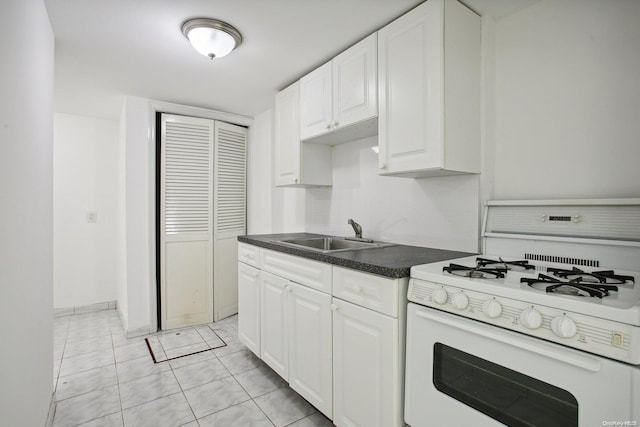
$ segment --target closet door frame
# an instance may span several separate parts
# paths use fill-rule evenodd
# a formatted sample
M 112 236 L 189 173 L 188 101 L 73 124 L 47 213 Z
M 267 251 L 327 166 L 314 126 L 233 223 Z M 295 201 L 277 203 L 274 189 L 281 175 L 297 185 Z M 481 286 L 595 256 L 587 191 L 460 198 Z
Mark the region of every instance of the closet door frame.
M 156 100 L 148 99 L 143 119 L 148 147 L 147 165 L 141 165 L 148 170 L 145 185 L 148 189 L 149 193 L 148 205 L 150 209 L 148 223 L 149 237 L 145 244 L 147 248 L 149 263 L 143 268 L 148 269 L 148 281 L 139 285 L 144 287 L 143 294 L 148 295 L 149 322 L 147 327 L 137 329 L 127 332 L 131 337 L 159 331 L 161 323 L 161 316 L 159 303 L 161 274 L 160 269 L 160 208 L 160 180 L 159 176 L 160 160 L 160 127 L 162 114 L 171 114 L 205 118 L 213 120 L 226 122 L 248 128 L 247 145 L 249 140 L 249 130 L 255 122 L 252 117 Z M 125 261 L 129 258 L 124 247 L 124 257 Z M 125 292 L 129 292 L 125 276 Z M 126 156 L 123 151 L 122 162 L 126 162 Z M 123 184 L 123 192 L 127 185 L 125 180 Z M 124 130 L 130 128 L 125 122 Z M 123 141 L 123 150 L 127 143 Z M 136 130 L 141 128 L 133 126 Z

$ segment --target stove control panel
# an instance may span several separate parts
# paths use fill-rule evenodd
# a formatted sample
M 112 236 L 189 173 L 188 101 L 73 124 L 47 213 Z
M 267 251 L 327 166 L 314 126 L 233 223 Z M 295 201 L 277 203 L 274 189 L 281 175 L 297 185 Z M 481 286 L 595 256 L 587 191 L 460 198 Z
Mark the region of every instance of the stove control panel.
M 408 300 L 416 303 L 536 337 L 555 342 L 574 348 L 608 357 L 628 363 L 640 365 L 640 328 L 617 322 L 587 316 L 537 304 L 502 297 L 417 279 L 410 279 L 408 293 Z

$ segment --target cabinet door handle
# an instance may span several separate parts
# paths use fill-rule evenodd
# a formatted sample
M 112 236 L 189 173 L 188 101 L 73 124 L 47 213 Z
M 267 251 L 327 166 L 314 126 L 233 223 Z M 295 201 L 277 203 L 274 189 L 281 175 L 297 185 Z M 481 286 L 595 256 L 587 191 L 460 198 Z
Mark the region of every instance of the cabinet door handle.
M 339 126 L 339 122 L 337 121 L 334 122 L 334 127 L 338 127 Z
M 331 307 L 331 311 L 335 311 L 334 312 L 338 310 L 338 306 L 335 304 L 331 304 L 330 309 Z
M 355 286 L 355 291 L 359 293 L 363 291 L 363 288 L 360 286 Z
M 331 125 L 329 124 L 326 125 L 326 130 L 330 130 L 331 129 Z
M 298 183 L 298 178 L 294 178 L 293 181 L 294 183 Z
M 386 169 L 387 167 L 385 163 L 381 163 L 379 166 L 379 169 Z

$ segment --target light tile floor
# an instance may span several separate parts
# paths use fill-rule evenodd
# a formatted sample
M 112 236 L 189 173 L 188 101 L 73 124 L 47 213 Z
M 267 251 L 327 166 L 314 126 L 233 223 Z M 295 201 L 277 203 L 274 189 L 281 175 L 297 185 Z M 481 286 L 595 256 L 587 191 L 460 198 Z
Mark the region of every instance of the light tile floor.
M 274 426 L 309 427 L 329 427 L 333 424 L 296 393 L 276 374 L 244 346 L 237 338 L 237 315 L 212 324 L 211 328 L 226 342 L 227 346 L 169 361 L 154 364 L 143 337 L 127 339 L 116 311 L 108 310 L 60 317 L 54 320 L 54 382 L 57 404 L 53 427 L 89 426 L 164 427 L 182 426 L 189 427 L 270 427 Z

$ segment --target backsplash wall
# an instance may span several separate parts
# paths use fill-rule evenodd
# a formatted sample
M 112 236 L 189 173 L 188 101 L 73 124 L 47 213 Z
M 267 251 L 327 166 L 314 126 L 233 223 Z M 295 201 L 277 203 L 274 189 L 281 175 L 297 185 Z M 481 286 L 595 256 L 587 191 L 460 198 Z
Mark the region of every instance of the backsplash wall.
M 305 213 L 306 231 L 351 237 L 354 233 L 347 221 L 350 217 L 363 226 L 363 237 L 405 244 L 474 252 L 478 251 L 479 177 L 472 175 L 416 179 L 378 176 L 377 154 L 373 148 L 377 146 L 377 136 L 335 146 L 332 153 L 333 169 L 333 187 L 307 189 Z

